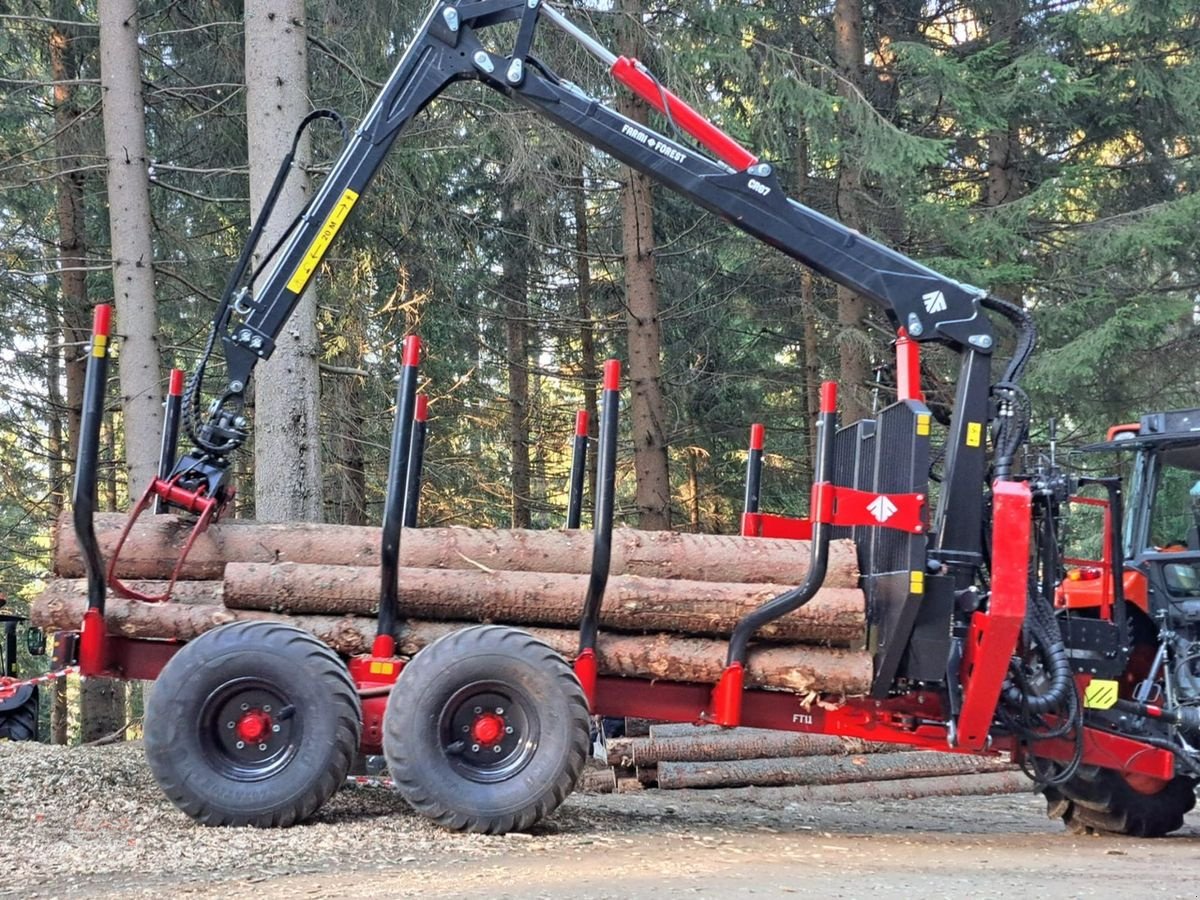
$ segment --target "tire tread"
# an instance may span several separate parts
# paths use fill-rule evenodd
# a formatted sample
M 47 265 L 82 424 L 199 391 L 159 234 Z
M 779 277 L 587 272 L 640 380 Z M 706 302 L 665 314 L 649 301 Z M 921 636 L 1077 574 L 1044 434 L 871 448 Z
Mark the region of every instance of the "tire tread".
M 1077 834 L 1116 834 L 1137 837 L 1160 837 L 1183 827 L 1184 815 L 1196 805 L 1196 780 L 1178 775 L 1156 794 L 1143 794 L 1136 791 L 1115 771 L 1083 766 L 1073 778 L 1062 784 L 1044 788 L 1048 817 L 1062 820 L 1068 831 Z
M 331 701 L 338 709 L 332 764 L 314 780 L 309 789 L 286 806 L 259 814 L 239 813 L 221 809 L 189 787 L 182 774 L 163 762 L 162 754 L 171 752 L 169 747 L 159 747 L 151 729 L 146 731 L 146 752 L 153 772 L 161 788 L 172 803 L 191 818 L 206 826 L 251 826 L 261 828 L 288 827 L 310 818 L 343 784 L 360 742 L 361 709 L 356 688 L 345 667 L 334 651 L 311 634 L 291 626 L 272 622 L 253 621 L 231 623 L 208 632 L 196 641 L 207 641 L 206 650 L 215 655 L 243 649 L 261 652 L 264 647 L 274 646 L 281 650 L 300 650 L 305 666 L 329 686 Z
M 441 658 L 456 658 L 477 653 L 508 653 L 527 662 L 554 672 L 554 678 L 570 706 L 571 738 L 568 761 L 548 791 L 519 811 L 498 816 L 474 815 L 450 808 L 429 792 L 423 772 L 404 756 L 402 742 L 389 728 L 390 716 L 385 719 L 385 749 L 392 778 L 400 792 L 417 812 L 449 830 L 488 834 L 502 834 L 512 831 L 525 831 L 553 812 L 575 788 L 588 754 L 588 706 L 581 687 L 573 671 L 561 656 L 546 644 L 525 632 L 499 625 L 483 625 L 465 628 L 445 636 L 420 652 L 409 665 L 409 669 L 439 667 Z

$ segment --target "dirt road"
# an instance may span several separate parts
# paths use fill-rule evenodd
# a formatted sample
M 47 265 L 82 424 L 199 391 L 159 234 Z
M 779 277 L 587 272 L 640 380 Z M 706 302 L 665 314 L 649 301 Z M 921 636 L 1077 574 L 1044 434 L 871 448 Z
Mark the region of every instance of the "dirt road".
M 828 804 L 817 808 L 790 800 L 787 788 L 575 796 L 535 834 L 492 838 L 444 833 L 412 814 L 392 791 L 377 785 L 345 789 L 309 825 L 281 831 L 200 828 L 179 814 L 158 794 L 136 746 L 76 749 L 0 744 L 0 808 L 11 811 L 0 818 L 0 894 L 40 897 L 216 896 L 232 898 L 294 897 L 555 898 L 795 897 L 898 898 L 1195 897 L 1200 847 L 1200 814 L 1177 836 L 1154 841 L 1070 836 L 1044 817 L 1042 801 L 1031 795 Z

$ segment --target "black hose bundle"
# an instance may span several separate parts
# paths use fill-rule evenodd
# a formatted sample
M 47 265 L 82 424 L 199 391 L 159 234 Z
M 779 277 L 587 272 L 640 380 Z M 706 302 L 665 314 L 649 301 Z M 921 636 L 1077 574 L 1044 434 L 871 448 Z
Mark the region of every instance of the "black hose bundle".
M 252 282 L 275 257 L 311 206 L 315 194 L 311 196 L 301 211 L 286 228 L 247 279 L 252 257 L 290 172 L 303 134 L 313 122 L 327 118 L 338 127 L 344 144 L 348 139 L 348 128 L 339 113 L 328 109 L 317 109 L 305 116 L 295 131 L 289 151 L 280 163 L 274 180 L 223 290 L 204 349 L 194 370 L 187 382 L 182 409 L 185 430 L 195 446 L 206 453 L 220 456 L 235 450 L 241 443 L 241 437 L 214 442 L 201 425 L 201 392 L 207 367 L 215 348 L 218 337 L 225 334 L 243 283 Z
M 1025 632 L 1026 645 L 1040 660 L 1045 677 L 1044 684 L 1031 685 L 1019 660 L 1014 660 L 1001 694 L 1002 703 L 998 711 L 1006 725 L 1027 744 L 1040 740 L 1074 736 L 1073 758 L 1065 767 L 1056 771 L 1055 764 L 1031 756 L 1032 771 L 1026 771 L 1033 780 L 1042 785 L 1061 783 L 1073 777 L 1083 754 L 1083 710 L 1079 700 L 1072 667 L 1052 601 L 1058 563 L 1056 538 L 1051 503 L 1047 498 L 1043 507 L 1040 554 L 1043 583 L 1039 585 L 1036 575 L 1030 572 Z M 1055 725 L 1047 726 L 1045 715 L 1056 715 Z
M 993 387 L 993 395 L 998 404 L 994 441 L 995 449 L 994 475 L 998 478 L 1009 478 L 1017 453 L 1027 437 L 1032 414 L 1030 400 L 1018 384 L 1036 344 L 1036 328 L 1031 315 L 1019 306 L 987 295 L 981 301 L 982 306 L 1009 319 L 1017 331 L 1017 343 L 1012 357 L 1001 378 Z

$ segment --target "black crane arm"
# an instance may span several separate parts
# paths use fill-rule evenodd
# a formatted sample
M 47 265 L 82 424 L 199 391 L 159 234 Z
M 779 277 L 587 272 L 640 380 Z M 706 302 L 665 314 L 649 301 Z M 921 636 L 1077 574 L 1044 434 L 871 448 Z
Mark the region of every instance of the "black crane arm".
M 213 492 L 219 487 L 225 457 L 244 439 L 239 411 L 255 363 L 271 356 L 278 335 L 346 219 L 406 125 L 445 88 L 456 81 L 477 80 L 671 188 L 739 228 L 880 305 L 895 324 L 915 340 L 944 343 L 964 356 L 960 400 L 969 407 L 967 419 L 976 423 L 986 417 L 987 367 L 977 364 L 991 352 L 995 336 L 982 308 L 985 292 L 949 278 L 787 197 L 772 166 L 755 158 L 659 84 L 637 61 L 617 57 L 540 0 L 479 0 L 475 2 L 438 2 L 432 7 L 357 130 L 251 296 L 245 288 L 232 296 L 227 315 L 217 318 L 227 364 L 227 385 L 194 438 L 199 448 L 180 462 L 176 472 L 195 471 Z M 538 19 L 556 25 L 610 67 L 615 78 L 640 94 L 717 158 L 627 118 L 558 76 L 529 54 Z M 520 23 L 514 46 L 501 53 L 484 46 L 479 36 L 490 27 L 507 21 Z M 982 479 L 982 456 L 978 454 L 968 489 L 977 493 Z

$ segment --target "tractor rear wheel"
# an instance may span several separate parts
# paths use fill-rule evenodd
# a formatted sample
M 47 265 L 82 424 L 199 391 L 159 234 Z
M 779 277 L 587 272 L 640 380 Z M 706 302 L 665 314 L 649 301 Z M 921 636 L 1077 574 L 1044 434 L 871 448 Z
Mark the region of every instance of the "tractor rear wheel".
M 39 712 L 37 686 L 31 686 L 28 695 L 19 705 L 0 711 L 0 740 L 21 741 L 36 741 L 38 736 L 38 720 Z
M 1044 788 L 1049 818 L 1061 818 L 1069 831 L 1079 834 L 1109 833 L 1140 837 L 1160 837 L 1178 829 L 1184 824 L 1184 815 L 1195 806 L 1197 780 L 1178 775 L 1154 793 L 1145 793 L 1134 788 L 1123 776 L 1111 770 L 1085 766 L 1080 768 L 1076 775 L 1065 783 Z
M 501 626 L 474 626 L 449 634 L 420 651 L 404 670 L 390 695 L 384 722 L 384 750 L 391 776 L 402 795 L 418 812 L 451 830 L 498 834 L 527 829 L 555 810 L 575 787 L 589 751 L 587 700 L 573 671 L 557 652 L 524 632 Z
M 203 825 L 285 827 L 309 818 L 343 783 L 358 749 L 361 729 L 361 710 L 356 688 L 339 656 L 309 633 L 290 626 L 261 621 L 233 623 L 219 627 L 190 642 L 171 659 L 158 678 L 146 713 L 145 744 L 148 763 L 160 787 L 177 807 Z

